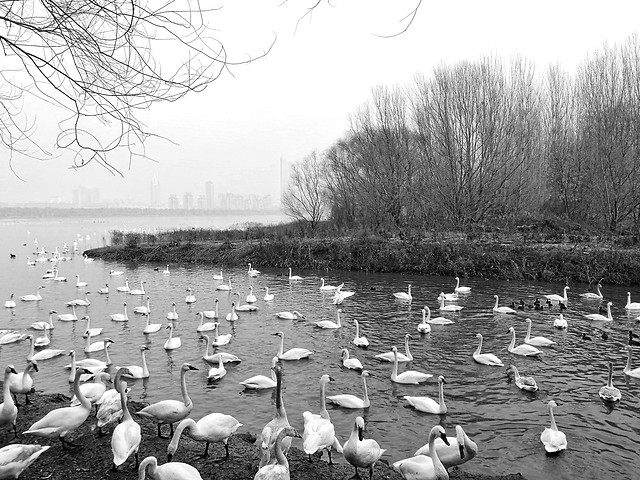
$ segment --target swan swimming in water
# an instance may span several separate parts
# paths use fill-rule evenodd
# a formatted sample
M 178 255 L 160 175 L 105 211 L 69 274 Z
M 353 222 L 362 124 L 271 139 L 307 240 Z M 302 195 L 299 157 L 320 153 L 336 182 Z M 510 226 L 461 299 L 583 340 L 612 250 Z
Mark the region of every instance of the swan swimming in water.
M 370 474 L 370 480 L 372 477 L 374 464 L 379 460 L 386 450 L 380 448 L 379 444 L 373 439 L 365 439 L 363 434 L 365 425 L 362 417 L 358 416 L 355 420 L 353 428 L 350 436 L 343 448 L 343 455 L 346 461 L 355 468 L 356 473 L 355 477 L 358 478 L 358 468 L 369 468 Z
M 53 315 L 58 313 L 54 310 L 50 310 L 49 315 L 49 321 L 40 321 L 32 323 L 30 327 L 31 328 L 37 330 L 52 329 L 56 328 L 53 322 Z
M 63 321 L 77 321 L 78 319 L 77 314 L 75 309 L 75 305 L 71 305 L 72 311 L 72 313 L 68 314 L 58 314 L 58 320 Z
M 439 310 L 441 311 L 458 312 L 464 308 L 464 307 L 457 305 L 445 305 L 445 298 L 444 293 L 441 293 L 440 298 L 439 296 L 440 305 Z
M 4 306 L 6 308 L 15 308 L 16 306 L 16 302 L 12 299 L 14 298 L 14 294 L 12 293 L 9 300 L 5 301 Z
M 421 308 L 422 315 L 422 319 L 421 323 L 418 324 L 416 328 L 418 332 L 422 334 L 426 334 L 431 332 L 431 326 L 427 321 L 427 315 L 426 310 L 424 307 L 422 310 Z
M 341 351 L 342 364 L 345 368 L 362 371 L 363 367 L 362 363 L 356 358 L 352 358 L 350 357 L 348 349 L 344 348 Z
M 76 287 L 79 288 L 83 288 L 88 286 L 88 282 L 84 281 L 80 281 L 80 275 L 78 274 L 75 275 L 76 279 Z
M 289 267 L 289 275 L 288 277 L 289 281 L 299 281 L 303 280 L 303 277 L 296 275 L 292 275 L 292 269 L 293 268 Z
M 278 312 L 274 314 L 277 318 L 288 320 L 295 320 L 301 318 L 306 318 L 304 315 L 299 312 L 295 310 L 292 312 L 286 311 Z
M 393 351 L 390 351 L 375 355 L 375 359 L 376 358 L 383 361 L 394 362 L 397 357 L 397 362 L 408 362 L 413 360 L 413 357 L 409 349 L 409 339 L 413 337 L 409 334 L 405 334 L 404 342 L 405 346 L 405 354 L 400 353 L 398 352 L 396 356 Z
M 628 352 L 628 357 L 626 365 L 623 371 L 624 371 L 625 375 L 640 379 L 640 367 L 638 367 L 634 369 L 632 369 L 632 347 L 633 346 L 629 345 L 626 347 Z
M 22 301 L 38 301 L 42 300 L 42 296 L 40 294 L 40 290 L 46 287 L 42 286 L 38 286 L 37 289 L 37 293 L 33 295 L 25 295 L 20 297 L 21 302 Z
M 557 294 L 550 294 L 544 295 L 546 299 L 547 299 L 553 302 L 562 302 L 566 305 L 568 301 L 567 291 L 570 290 L 570 286 L 565 286 L 563 290 L 563 294 L 562 296 Z
M 555 345 L 555 342 L 545 337 L 541 336 L 531 337 L 531 329 L 532 323 L 531 319 L 527 318 L 526 321 L 528 325 L 526 335 L 524 341 L 527 344 L 535 346 L 548 346 Z
M 274 294 L 270 293 L 269 292 L 269 287 L 265 286 L 267 287 L 264 287 L 265 293 L 263 300 L 268 302 L 274 300 Z
M 517 314 L 516 310 L 513 309 L 505 306 L 501 307 L 498 306 L 499 302 L 499 297 L 498 295 L 494 295 L 495 300 L 495 304 L 492 311 L 495 313 L 504 314 Z
M 514 374 L 514 379 L 516 386 L 522 390 L 533 392 L 537 391 L 538 387 L 536 382 L 534 378 L 529 376 L 521 376 L 516 366 L 514 365 L 510 365 L 506 372 L 507 374 L 512 373 Z
M 228 283 L 226 284 L 220 283 L 216 288 L 216 290 L 221 291 L 231 291 L 232 289 L 231 282 L 231 278 L 228 278 Z
M 618 402 L 621 398 L 621 393 L 619 389 L 613 386 L 612 380 L 613 376 L 613 363 L 609 361 L 608 366 L 608 377 L 607 384 L 600 388 L 599 395 L 602 400 L 606 402 Z
M 607 305 L 607 316 L 605 316 L 599 313 L 595 314 L 589 314 L 585 316 L 587 319 L 595 321 L 613 321 L 613 319 L 611 311 L 612 302 L 608 302 Z
M 218 319 L 219 317 L 219 301 L 216 297 L 215 301 L 215 305 L 214 310 L 208 311 L 206 310 L 202 312 L 203 316 L 208 319 Z
M 211 413 L 196 421 L 190 418 L 186 418 L 179 423 L 171 440 L 167 448 L 167 457 L 170 462 L 177 449 L 181 435 L 185 431 L 193 440 L 206 443 L 203 457 L 207 458 L 208 454 L 209 444 L 214 443 L 223 442 L 225 447 L 225 459 L 229 459 L 229 453 L 228 440 L 242 424 L 237 419 L 230 415 L 219 413 Z
M 515 344 L 516 338 L 514 327 L 510 327 L 507 333 L 511 333 L 512 337 L 511 341 L 508 347 L 508 351 L 513 354 L 525 356 L 538 356 L 542 354 L 542 351 L 531 345 L 525 344 L 518 345 L 516 348 Z
M 445 325 L 454 324 L 455 322 L 444 317 L 440 316 L 432 319 L 431 316 L 431 311 L 429 307 L 425 305 L 424 308 L 426 311 L 426 323 L 430 324 L 439 325 Z
M 146 315 L 150 314 L 150 298 L 148 295 L 146 298 L 146 305 L 144 306 L 138 306 L 134 308 L 134 313 L 137 314 L 141 314 Z
M 125 301 L 123 304 L 124 309 L 124 313 L 121 313 L 111 314 L 110 317 L 112 321 L 121 322 L 125 322 L 129 320 L 128 318 L 127 311 L 127 304 Z
M 566 436 L 563 432 L 558 430 L 553 413 L 553 408 L 559 407 L 558 406 L 555 401 L 551 400 L 548 403 L 550 419 L 550 427 L 546 427 L 541 434 L 540 439 L 544 446 L 545 450 L 549 453 L 553 453 L 567 449 L 567 441 Z
M 199 338 L 206 341 L 203 355 L 203 359 L 208 362 L 213 363 L 218 363 L 221 359 L 224 363 L 237 362 L 241 362 L 240 358 L 233 354 L 228 352 L 219 352 L 215 354 L 209 354 L 209 352 L 212 348 L 212 340 L 207 334 L 202 334 Z
M 358 320 L 354 319 L 354 323 L 356 328 L 355 336 L 353 340 L 353 344 L 359 347 L 366 348 L 369 346 L 369 342 L 367 338 L 364 336 L 360 336 L 360 329 Z
M 89 306 L 91 303 L 88 297 L 88 295 L 92 292 L 85 292 L 85 298 L 83 299 L 77 299 L 66 302 L 66 306 Z
M 225 367 L 223 361 L 219 356 L 218 367 L 211 367 L 208 372 L 207 377 L 208 380 L 218 380 L 224 377 L 228 373 Z
M 215 328 L 216 322 L 209 322 L 203 323 L 204 321 L 204 312 L 198 312 L 197 315 L 200 319 L 200 323 L 196 329 L 197 332 L 201 332 L 215 330 Z
M 392 372 L 390 377 L 392 382 L 400 383 L 405 384 L 418 384 L 426 381 L 434 375 L 428 374 L 412 370 L 407 370 L 398 375 L 398 362 L 397 358 L 398 352 L 396 346 L 392 346 L 392 350 L 394 354 L 394 360 Z
M 411 289 L 411 285 L 409 283 L 408 287 L 408 291 L 406 292 L 397 292 L 393 294 L 395 298 L 396 299 L 400 301 L 411 303 L 412 299 Z
M 252 264 L 250 263 L 248 263 L 248 272 L 247 272 L 249 277 L 253 277 L 254 278 L 258 276 L 261 272 L 257 270 L 252 268 Z
M 342 327 L 341 322 L 340 314 L 342 313 L 342 309 L 337 309 L 336 312 L 336 322 L 330 321 L 331 320 L 326 320 L 315 322 L 316 327 L 322 328 L 325 329 L 338 329 Z
M 442 375 L 438 377 L 439 389 L 439 400 L 438 402 L 428 397 L 408 396 L 404 396 L 404 399 L 408 401 L 410 405 L 417 410 L 425 413 L 438 414 L 447 414 L 447 409 L 444 400 L 443 386 L 446 382 Z
M 173 337 L 173 324 L 169 324 L 166 328 L 169 329 L 169 338 L 165 341 L 164 345 L 164 349 L 167 350 L 173 350 L 181 347 L 181 341 L 180 337 Z
M 274 356 L 272 359 L 271 370 L 271 377 L 267 377 L 263 375 L 259 375 L 253 376 L 239 383 L 247 389 L 254 390 L 275 388 L 277 385 L 277 380 L 274 368 L 278 361 L 278 357 Z
M 480 353 L 482 348 L 483 340 L 483 336 L 479 333 L 475 335 L 479 339 L 479 343 L 477 348 L 473 354 L 473 359 L 478 363 L 490 366 L 504 366 L 503 362 L 495 355 L 490 353 Z
M 366 382 L 366 378 L 371 374 L 366 370 L 362 370 L 361 375 L 363 386 L 363 397 L 362 399 L 351 394 L 340 394 L 327 397 L 327 400 L 331 403 L 335 404 L 344 408 L 357 409 L 369 408 L 370 404 L 370 400 L 368 396 L 368 391 Z
M 580 294 L 580 297 L 587 299 L 603 300 L 603 295 L 601 292 L 602 285 L 599 282 L 597 285 L 597 293 L 589 292 L 587 292 Z
M 568 328 L 568 324 L 566 318 L 565 320 L 562 313 L 560 313 L 558 318 L 555 318 L 553 324 L 554 328 L 561 329 L 566 329 Z
M 123 286 L 117 287 L 117 291 L 123 293 L 128 293 L 130 290 L 128 278 L 126 279 L 125 280 L 125 285 Z
M 299 360 L 307 358 L 313 354 L 313 352 L 307 349 L 303 348 L 295 347 L 288 350 L 284 351 L 284 332 L 277 332 L 272 335 L 278 336 L 281 338 L 278 353 L 277 355 L 280 360 L 285 360 L 290 361 L 295 360 Z
M 140 348 L 141 356 L 141 360 L 142 366 L 133 365 L 129 365 L 124 367 L 116 367 L 116 370 L 119 374 L 122 369 L 121 375 L 131 378 L 140 379 L 149 378 L 150 374 L 148 368 L 146 360 L 146 352 L 151 350 L 145 345 L 141 345 Z
M 320 291 L 333 291 L 337 290 L 338 287 L 333 285 L 325 284 L 325 279 L 323 278 L 321 278 L 321 286 L 319 287 Z
M 186 291 L 188 292 L 186 297 L 185 298 L 185 302 L 188 304 L 194 303 L 196 302 L 196 298 L 194 294 L 193 296 L 192 290 L 191 288 L 187 288 Z
M 254 303 L 258 300 L 257 299 L 253 292 L 253 286 L 250 286 L 249 289 L 249 293 L 246 298 L 246 302 L 249 303 Z
M 101 334 L 103 330 L 103 327 L 96 327 L 92 328 L 91 325 L 91 321 L 90 317 L 87 315 L 83 317 L 82 316 L 81 320 L 86 320 L 87 322 L 87 326 L 83 335 L 85 338 L 89 336 L 93 336 L 91 337 L 97 336 Z
M 176 303 L 174 302 L 172 302 L 172 310 L 168 312 L 166 318 L 169 320 L 178 320 L 179 317 L 177 312 L 176 311 Z
M 462 294 L 470 293 L 471 289 L 471 287 L 465 286 L 461 286 L 459 277 L 455 277 L 456 283 L 456 287 L 454 288 L 454 292 L 459 293 L 464 293 Z
M 148 334 L 157 332 L 161 329 L 162 325 L 161 323 L 150 323 L 150 316 L 149 314 L 145 314 L 146 319 L 146 323 L 144 328 L 143 331 L 144 334 Z

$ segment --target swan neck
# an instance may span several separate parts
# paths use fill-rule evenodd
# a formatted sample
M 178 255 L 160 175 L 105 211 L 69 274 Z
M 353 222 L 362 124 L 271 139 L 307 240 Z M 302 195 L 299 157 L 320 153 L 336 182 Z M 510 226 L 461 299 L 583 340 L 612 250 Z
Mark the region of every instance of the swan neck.
M 132 418 L 127 404 L 126 389 L 121 387 L 123 386 L 121 384 L 119 389 L 121 404 L 123 412 L 123 421 L 132 421 Z
M 481 337 L 479 337 L 479 343 L 477 348 L 475 352 L 474 351 L 474 355 L 478 355 L 480 354 L 483 343 L 483 338 Z
M 526 322 L 528 323 L 527 332 L 525 338 L 525 342 L 529 340 L 530 340 L 531 330 L 532 326 L 531 322 Z
M 512 349 L 514 349 L 515 345 L 515 339 L 516 341 L 515 334 L 515 330 L 511 331 L 512 337 L 509 347 L 510 351 Z
M 188 370 L 182 370 L 181 373 L 181 390 L 185 406 L 189 407 L 192 403 L 187 391 L 186 380 L 186 371 Z
M 80 380 L 81 372 L 80 370 L 76 370 L 74 379 L 73 388 L 74 393 L 76 397 L 80 402 L 83 407 L 88 410 L 91 410 L 91 404 L 88 399 L 84 396 L 83 392 L 80 390 L 79 385 Z
M 109 349 L 110 343 L 105 343 L 105 348 L 104 348 L 106 359 L 106 363 L 107 365 L 111 365 L 112 363 L 109 352 Z
M 188 428 L 191 430 L 190 436 L 193 436 L 195 430 L 197 430 L 197 425 L 195 421 L 191 418 L 187 418 L 180 422 L 167 448 L 167 453 L 173 455 L 176 451 L 183 431 Z
M 10 387 L 10 383 L 9 379 L 12 372 L 7 369 L 4 376 L 3 393 L 3 400 L 5 408 L 11 408 L 11 405 L 13 405 L 13 400 L 11 396 Z
M 552 430 L 556 431 L 558 430 L 557 427 L 553 411 L 553 407 L 550 406 L 549 408 L 551 428 Z
M 146 350 L 142 350 L 141 356 L 142 358 L 142 363 L 143 375 L 147 376 L 149 375 L 148 368 L 146 360 Z
M 408 360 L 413 360 L 412 354 L 411 354 L 409 346 L 409 339 L 407 336 L 405 339 L 405 355 L 410 359 Z
M 286 410 L 283 403 L 282 388 L 282 374 L 280 371 L 276 375 L 276 417 L 287 418 Z
M 437 451 L 435 445 L 435 441 L 437 436 L 437 432 L 433 432 L 429 438 L 429 455 L 432 460 L 435 472 L 439 472 L 443 471 L 447 472 L 438 456 Z
M 366 408 L 370 406 L 370 401 L 368 395 L 368 390 L 366 380 L 366 376 L 363 376 L 363 393 L 364 407 Z M 356 431 L 357 433 L 357 428 Z
M 150 465 L 150 474 L 152 478 L 155 477 L 156 472 L 157 468 L 157 459 L 151 456 L 146 458 L 140 463 L 138 480 L 144 480 L 146 476 L 146 467 Z
M 439 382 L 439 404 L 441 409 L 443 409 L 445 407 L 444 396 L 444 382 Z
M 613 367 L 611 363 L 609 365 L 608 375 L 608 379 L 607 384 L 609 388 L 613 387 L 612 379 L 613 375 Z
M 323 418 L 327 418 L 330 416 L 329 415 L 326 409 L 326 400 L 325 398 L 326 384 L 325 382 L 321 382 L 320 393 L 320 414 Z
M 497 309 L 499 304 L 499 299 L 496 295 L 495 303 L 495 307 L 493 308 Z
M 394 379 L 397 377 L 398 371 L 398 364 L 397 351 L 394 351 L 394 360 L 393 367 L 392 371 L 391 378 Z
M 337 324 L 340 328 L 341 325 L 341 322 L 340 313 L 341 312 L 337 311 Z
M 282 442 L 285 436 L 285 431 L 283 430 L 278 436 L 276 440 L 275 449 L 275 454 L 277 463 L 282 466 L 289 470 L 289 464 L 287 459 L 282 450 Z

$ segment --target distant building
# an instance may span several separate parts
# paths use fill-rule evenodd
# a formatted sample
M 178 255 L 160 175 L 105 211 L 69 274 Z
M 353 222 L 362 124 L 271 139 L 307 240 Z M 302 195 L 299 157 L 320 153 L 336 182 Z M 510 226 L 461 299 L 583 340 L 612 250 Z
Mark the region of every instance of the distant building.
M 85 187 L 79 187 L 78 189 L 74 189 L 72 194 L 73 196 L 73 200 L 72 202 L 75 207 L 86 207 L 97 206 L 100 202 L 100 190 L 97 188 L 90 189 Z
M 196 204 L 196 208 L 199 210 L 203 210 L 207 209 L 207 199 L 205 195 L 199 195 L 197 198 Z
M 156 207 L 160 206 L 161 201 L 160 200 L 160 186 L 157 178 L 154 173 L 150 186 L 150 207 Z
M 213 183 L 212 181 L 209 181 L 205 182 L 205 197 L 206 199 L 204 208 L 210 210 L 214 209 L 214 188 Z
M 185 192 L 183 198 L 183 203 L 182 208 L 186 210 L 191 210 L 195 207 L 194 206 L 193 196 L 191 192 Z
M 179 204 L 178 197 L 176 194 L 170 194 L 168 198 L 168 208 L 171 209 L 177 209 L 179 208 Z

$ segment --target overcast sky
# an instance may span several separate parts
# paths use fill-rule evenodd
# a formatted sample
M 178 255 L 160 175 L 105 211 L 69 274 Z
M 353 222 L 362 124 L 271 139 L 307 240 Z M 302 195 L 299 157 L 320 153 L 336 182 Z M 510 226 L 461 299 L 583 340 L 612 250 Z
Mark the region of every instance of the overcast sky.
M 1 174 L 0 202 L 48 201 L 54 197 L 70 203 L 73 190 L 81 186 L 100 189 L 101 200 L 124 198 L 134 204 L 149 203 L 149 184 L 155 173 L 160 184 L 162 197 L 191 191 L 195 196 L 204 193 L 204 181 L 213 180 L 215 191 L 280 196 L 280 158 L 293 163 L 314 150 L 323 151 L 348 131 L 348 116 L 367 100 L 374 85 L 408 84 L 416 72 L 428 73 L 437 65 L 494 54 L 506 61 L 519 54 L 535 62 L 540 73 L 551 63 L 559 63 L 572 73 L 579 62 L 606 42 L 621 42 L 639 29 L 640 1 L 558 1 L 516 2 L 512 0 L 480 0 L 424 1 L 407 32 L 393 38 L 380 38 L 404 29 L 402 18 L 416 6 L 417 0 L 332 0 L 331 5 L 324 1 L 296 27 L 296 22 L 317 0 L 236 0 L 223 2 L 224 8 L 211 19 L 232 58 L 243 59 L 259 55 L 277 34 L 276 44 L 265 58 L 233 68 L 206 89 L 172 104 L 158 105 L 143 115 L 147 128 L 173 141 L 150 141 L 147 152 L 155 161 L 136 160 L 130 169 L 122 162 L 125 178 L 113 177 L 98 166 L 70 171 L 70 155 L 62 153 L 53 161 L 18 160 L 13 166 L 28 183 L 19 182 L 5 166 Z M 38 128 L 47 129 L 46 118 L 38 117 Z

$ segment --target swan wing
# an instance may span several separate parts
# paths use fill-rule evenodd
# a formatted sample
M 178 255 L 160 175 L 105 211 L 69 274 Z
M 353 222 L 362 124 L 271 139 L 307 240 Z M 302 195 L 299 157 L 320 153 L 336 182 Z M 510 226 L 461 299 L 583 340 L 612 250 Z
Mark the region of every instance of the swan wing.
M 440 404 L 434 400 L 428 397 L 410 396 L 404 396 L 404 399 L 408 401 L 411 406 L 420 411 L 427 413 L 439 413 L 440 409 Z
M 276 387 L 276 382 L 271 378 L 267 377 L 263 375 L 257 375 L 245 380 L 239 383 L 248 389 L 261 389 L 272 388 Z
M 117 425 L 112 434 L 111 445 L 113 456 L 113 463 L 118 466 L 125 462 L 131 454 L 137 452 L 141 441 L 141 429 L 139 424 L 132 420 L 128 420 Z
M 136 413 L 147 418 L 151 418 L 161 423 L 174 423 L 186 417 L 191 412 L 192 404 L 188 407 L 182 402 L 177 400 L 164 400 L 148 406 Z
M 427 478 L 435 478 L 434 473 L 434 469 L 432 459 L 426 455 L 419 455 L 398 461 L 393 464 L 393 468 L 402 475 L 405 480 L 419 480 Z
M 364 401 L 354 395 L 348 394 L 338 394 L 340 395 L 328 396 L 326 397 L 329 402 L 346 408 L 365 408 Z

